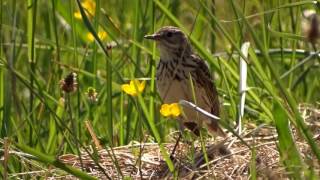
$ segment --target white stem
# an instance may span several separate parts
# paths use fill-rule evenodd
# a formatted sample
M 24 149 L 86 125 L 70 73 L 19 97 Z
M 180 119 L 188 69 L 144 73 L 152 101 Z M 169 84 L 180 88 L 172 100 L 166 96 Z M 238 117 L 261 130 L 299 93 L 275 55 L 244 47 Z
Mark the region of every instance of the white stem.
M 184 100 L 180 100 L 179 103 L 181 105 L 186 107 L 191 108 L 197 111 L 210 118 L 215 120 L 219 120 L 220 118 L 208 112 L 192 103 L 188 101 Z
M 239 105 L 238 126 L 238 133 L 241 134 L 242 130 L 242 119 L 244 115 L 245 98 L 247 87 L 247 64 L 245 60 L 241 56 L 240 58 L 240 75 L 239 88 L 240 100 Z M 242 44 L 241 49 L 242 52 L 246 59 L 248 56 L 248 51 L 250 46 L 250 42 L 246 42 Z

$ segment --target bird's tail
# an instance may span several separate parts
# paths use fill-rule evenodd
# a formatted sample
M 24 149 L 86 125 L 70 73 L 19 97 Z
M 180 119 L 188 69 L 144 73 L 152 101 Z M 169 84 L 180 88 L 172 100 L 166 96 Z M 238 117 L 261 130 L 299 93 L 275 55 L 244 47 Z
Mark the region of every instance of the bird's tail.
M 209 131 L 212 135 L 218 135 L 216 136 L 226 137 L 226 133 L 220 128 L 217 122 L 215 122 L 211 121 L 210 123 L 206 123 L 207 126 Z

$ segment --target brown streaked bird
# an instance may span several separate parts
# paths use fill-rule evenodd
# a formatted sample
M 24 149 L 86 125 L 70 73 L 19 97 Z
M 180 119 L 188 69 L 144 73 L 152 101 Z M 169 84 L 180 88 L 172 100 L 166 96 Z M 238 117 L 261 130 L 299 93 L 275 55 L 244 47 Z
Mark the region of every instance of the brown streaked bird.
M 177 27 L 167 26 L 161 28 L 154 34 L 145 36 L 145 38 L 155 40 L 160 53 L 160 61 L 157 66 L 156 81 L 157 85 L 157 89 L 164 103 L 176 103 L 182 100 L 186 100 L 192 102 L 201 108 L 214 115 L 219 117 L 219 103 L 218 94 L 206 62 L 194 53 L 186 35 Z M 185 115 L 178 117 L 179 122 L 199 137 L 201 125 L 206 125 L 210 133 L 214 135 L 225 136 L 225 134 L 216 121 L 205 116 L 190 108 L 184 108 L 183 111 Z M 194 88 L 194 92 L 192 89 L 192 84 Z M 190 78 L 193 80 L 191 84 Z

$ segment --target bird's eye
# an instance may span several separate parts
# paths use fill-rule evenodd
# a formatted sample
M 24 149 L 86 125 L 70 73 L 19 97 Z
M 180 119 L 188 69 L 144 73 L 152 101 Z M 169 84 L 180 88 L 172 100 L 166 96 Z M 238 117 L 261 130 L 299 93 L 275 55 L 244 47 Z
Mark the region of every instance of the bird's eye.
M 168 37 L 172 37 L 173 33 L 171 32 L 167 32 L 166 35 Z

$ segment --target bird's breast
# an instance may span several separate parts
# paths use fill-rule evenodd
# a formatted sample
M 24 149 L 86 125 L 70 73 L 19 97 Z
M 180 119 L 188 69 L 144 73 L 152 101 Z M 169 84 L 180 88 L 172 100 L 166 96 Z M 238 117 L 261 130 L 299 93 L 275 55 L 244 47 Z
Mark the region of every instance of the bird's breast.
M 163 102 L 166 103 L 170 104 L 171 103 L 177 103 L 181 100 L 188 100 L 189 98 L 189 96 L 187 92 L 189 88 L 187 82 L 184 81 L 186 80 L 176 80 L 164 79 L 160 79 L 158 80 L 157 81 L 157 89 L 161 98 L 162 98 Z
M 188 68 L 191 69 L 192 67 L 181 68 L 173 65 L 168 62 L 159 62 L 162 64 L 158 64 L 156 77 L 157 89 L 160 96 L 164 103 L 168 104 L 175 103 L 179 103 L 180 100 L 185 100 L 194 103 L 198 106 L 207 111 L 210 112 L 212 106 L 206 93 L 205 89 L 194 81 L 190 81 L 191 75 L 189 75 Z M 197 113 L 194 109 L 187 108 L 183 108 L 183 113 L 184 111 L 185 117 L 181 119 L 185 122 L 196 122 L 201 124 L 202 121 L 207 121 L 206 117 Z

